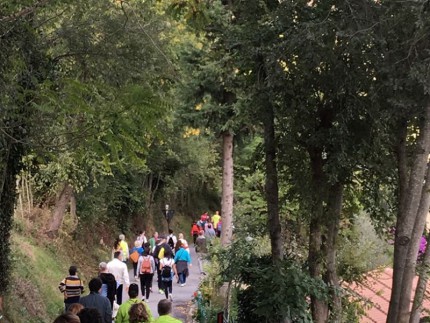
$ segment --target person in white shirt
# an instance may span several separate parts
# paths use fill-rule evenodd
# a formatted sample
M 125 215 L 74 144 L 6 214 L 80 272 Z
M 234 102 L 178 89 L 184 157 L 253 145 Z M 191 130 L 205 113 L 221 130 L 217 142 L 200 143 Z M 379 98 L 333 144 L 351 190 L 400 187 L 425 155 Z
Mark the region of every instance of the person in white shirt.
M 114 253 L 114 259 L 107 264 L 108 272 L 114 275 L 118 285 L 117 290 L 116 296 L 118 305 L 122 305 L 122 297 L 124 286 L 125 284 L 127 291 L 130 284 L 129 280 L 129 276 L 127 266 L 122 260 L 122 251 L 118 251 Z
M 143 246 L 145 244 L 147 243 L 147 239 L 145 233 L 145 231 L 139 231 L 136 239 L 137 241 L 141 241 Z
M 177 242 L 177 238 L 176 237 L 173 233 L 173 230 L 171 229 L 169 229 L 169 235 L 167 237 L 167 242 L 171 248 L 172 250 L 173 251 L 175 247 Z

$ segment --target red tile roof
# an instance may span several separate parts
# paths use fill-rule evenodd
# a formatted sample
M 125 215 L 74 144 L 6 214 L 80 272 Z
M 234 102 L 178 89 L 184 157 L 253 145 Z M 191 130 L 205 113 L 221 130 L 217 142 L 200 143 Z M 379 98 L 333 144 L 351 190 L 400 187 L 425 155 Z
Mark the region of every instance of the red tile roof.
M 385 268 L 385 269 L 374 271 L 370 273 L 365 281 L 360 283 L 354 283 L 347 286 L 347 289 L 351 291 L 354 298 L 355 299 L 361 298 L 361 302 L 365 304 L 364 314 L 359 323 L 385 323 L 388 311 L 391 292 L 393 271 L 393 268 Z M 423 306 L 423 310 L 422 317 L 430 315 L 430 285 L 428 282 L 426 290 L 426 294 Z M 418 279 L 416 276 L 413 283 L 413 290 L 412 297 L 413 297 Z

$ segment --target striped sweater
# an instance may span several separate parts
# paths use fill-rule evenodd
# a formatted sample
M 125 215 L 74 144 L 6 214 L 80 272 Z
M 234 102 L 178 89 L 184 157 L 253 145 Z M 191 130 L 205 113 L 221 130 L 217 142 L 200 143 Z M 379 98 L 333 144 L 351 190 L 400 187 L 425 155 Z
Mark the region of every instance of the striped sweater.
M 69 276 L 62 280 L 59 285 L 59 289 L 64 295 L 64 299 L 65 303 L 73 303 L 79 301 L 80 295 L 83 293 L 84 287 L 81 280 L 78 276 L 74 275 L 76 276 Z

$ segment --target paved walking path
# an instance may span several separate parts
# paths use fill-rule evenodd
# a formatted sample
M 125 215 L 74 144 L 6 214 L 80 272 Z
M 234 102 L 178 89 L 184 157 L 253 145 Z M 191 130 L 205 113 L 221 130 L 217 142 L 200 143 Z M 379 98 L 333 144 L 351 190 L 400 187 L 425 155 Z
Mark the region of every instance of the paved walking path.
M 189 302 L 192 300 L 193 294 L 197 289 L 200 281 L 200 275 L 198 267 L 198 262 L 194 247 L 195 246 L 190 246 L 190 253 L 192 261 L 192 267 L 189 269 L 190 273 L 188 278 L 187 276 L 186 286 L 182 287 L 176 283 L 176 278 L 174 278 L 173 285 L 173 316 L 187 323 L 192 323 L 186 321 L 188 306 Z M 165 295 L 158 292 L 156 275 L 155 273 L 153 283 L 153 291 L 150 295 L 148 304 L 155 319 L 158 318 L 157 305 L 160 300 L 165 298 Z M 133 273 L 133 268 L 129 272 L 130 282 L 139 284 L 139 297 L 142 298 L 140 287 L 140 281 L 135 281 Z M 128 299 L 128 295 L 123 295 L 124 300 Z

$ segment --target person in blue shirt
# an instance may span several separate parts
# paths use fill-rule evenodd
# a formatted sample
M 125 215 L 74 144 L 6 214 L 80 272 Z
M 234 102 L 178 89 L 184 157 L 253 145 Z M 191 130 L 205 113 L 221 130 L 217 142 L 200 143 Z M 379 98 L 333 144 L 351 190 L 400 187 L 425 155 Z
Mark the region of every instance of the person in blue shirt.
M 134 247 L 130 250 L 130 258 L 133 264 L 133 268 L 134 274 L 135 279 L 138 280 L 138 273 L 137 269 L 138 261 L 139 257 L 143 254 L 144 250 L 144 249 L 142 246 L 142 241 L 136 239 Z
M 179 278 L 179 282 L 181 287 L 185 286 L 186 284 L 186 279 L 189 274 L 189 271 L 188 266 L 192 267 L 190 253 L 183 248 L 181 240 L 178 240 L 176 248 L 178 249 L 175 255 L 174 260 Z

